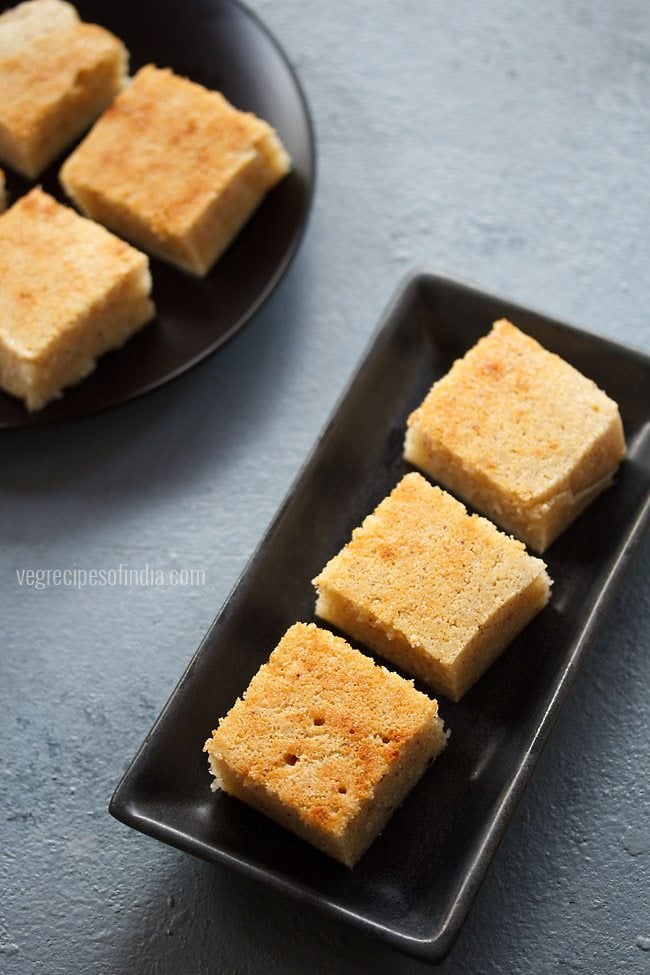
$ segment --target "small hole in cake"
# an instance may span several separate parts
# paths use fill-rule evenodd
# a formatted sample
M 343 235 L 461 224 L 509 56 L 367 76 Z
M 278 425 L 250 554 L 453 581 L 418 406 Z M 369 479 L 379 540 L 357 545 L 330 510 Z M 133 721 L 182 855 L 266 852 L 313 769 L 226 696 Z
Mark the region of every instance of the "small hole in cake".
M 341 785 L 338 789 L 339 794 L 341 794 L 343 795 L 347 793 L 347 789 L 345 786 Z
M 382 734 L 381 739 L 384 744 L 386 744 L 390 743 L 391 739 L 389 736 L 383 735 Z
M 287 765 L 293 766 L 297 763 L 298 759 L 297 755 L 293 753 L 288 753 L 284 756 L 284 760 Z
M 324 725 L 325 721 L 323 717 L 318 716 L 313 719 L 314 726 L 320 726 Z

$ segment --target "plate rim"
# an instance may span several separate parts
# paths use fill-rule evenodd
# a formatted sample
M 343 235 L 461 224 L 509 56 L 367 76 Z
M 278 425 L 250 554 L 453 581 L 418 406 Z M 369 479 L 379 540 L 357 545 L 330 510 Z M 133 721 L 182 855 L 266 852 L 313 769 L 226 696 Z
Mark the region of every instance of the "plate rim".
M 245 579 L 263 555 L 267 543 L 276 535 L 303 481 L 317 461 L 321 445 L 335 425 L 340 410 L 381 341 L 400 328 L 395 319 L 403 302 L 416 299 L 423 285 L 438 287 L 452 286 L 482 298 L 509 304 L 519 311 L 543 318 L 546 322 L 572 334 L 594 340 L 624 356 L 634 359 L 650 372 L 650 356 L 638 348 L 592 332 L 521 303 L 502 293 L 494 292 L 465 279 L 437 270 L 418 269 L 402 277 L 326 420 L 283 499 L 146 736 L 115 788 L 108 807 L 110 814 L 124 824 L 211 863 L 230 866 L 246 877 L 262 881 L 265 885 L 341 920 L 346 920 L 367 936 L 372 936 L 414 959 L 436 965 L 447 956 L 459 935 L 520 800 L 549 739 L 559 714 L 627 569 L 650 521 L 650 490 L 639 507 L 616 551 L 612 554 L 610 570 L 579 630 L 573 654 L 557 679 L 552 697 L 537 724 L 534 738 L 520 758 L 497 809 L 484 825 L 480 844 L 456 896 L 436 934 L 429 938 L 416 937 L 350 910 L 294 880 L 287 879 L 256 864 L 184 834 L 137 811 L 137 805 L 127 794 L 130 777 L 144 758 L 149 743 L 200 656 L 209 651 L 210 643 L 223 615 Z
M 0 432 L 33 428 L 45 428 L 51 425 L 78 421 L 126 406 L 175 381 L 209 358 L 227 344 L 256 318 L 282 281 L 293 263 L 307 230 L 313 208 L 319 173 L 318 160 L 318 141 L 314 119 L 303 85 L 294 66 L 283 45 L 262 19 L 260 15 L 241 0 L 216 0 L 236 8 L 253 22 L 275 49 L 288 71 L 299 99 L 305 120 L 309 153 L 304 212 L 299 225 L 273 274 L 252 305 L 245 310 L 219 339 L 160 379 L 153 380 L 146 385 L 111 402 L 95 406 L 85 411 L 65 416 L 40 416 L 38 412 L 28 413 L 13 422 L 0 419 Z M 3 395 L 11 395 L 0 390 Z

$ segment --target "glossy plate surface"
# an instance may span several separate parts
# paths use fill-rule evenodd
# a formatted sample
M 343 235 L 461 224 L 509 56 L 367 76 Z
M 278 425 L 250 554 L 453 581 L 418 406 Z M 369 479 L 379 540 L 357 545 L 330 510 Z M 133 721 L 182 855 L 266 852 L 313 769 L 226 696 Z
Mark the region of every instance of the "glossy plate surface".
M 294 255 L 307 220 L 314 182 L 315 146 L 307 105 L 296 78 L 281 48 L 258 19 L 234 0 L 162 0 L 154 5 L 133 3 L 128 0 L 80 0 L 75 4 L 83 20 L 100 24 L 121 37 L 131 54 L 131 72 L 150 62 L 170 68 L 212 89 L 220 90 L 238 109 L 251 110 L 274 125 L 293 159 L 293 170 L 268 196 L 235 241 L 205 279 L 196 279 L 156 259 L 152 259 L 153 295 L 158 311 L 158 318 L 121 348 L 102 357 L 92 375 L 42 410 L 30 415 L 19 400 L 0 391 L 0 428 L 39 423 L 88 414 L 125 402 L 173 379 L 217 349 L 251 318 L 279 281 Z M 65 154 L 48 169 L 39 183 L 60 201 L 70 204 L 58 184 L 58 173 Z M 7 170 L 10 203 L 35 185 Z M 0 0 L 0 10 L 15 5 Z
M 408 281 L 391 306 L 353 380 L 274 521 L 114 795 L 110 812 L 127 824 L 203 858 L 232 866 L 296 898 L 309 901 L 413 956 L 435 962 L 444 956 L 456 937 L 608 602 L 647 520 L 650 485 L 650 362 L 649 358 L 453 280 L 422 273 Z M 428 389 L 498 318 L 506 316 L 592 378 L 620 404 L 630 453 L 614 483 L 545 554 L 554 583 L 552 601 L 458 705 L 440 698 L 440 711 L 452 733 L 449 744 L 353 871 L 345 869 L 229 796 L 210 793 L 206 758 L 200 748 L 219 717 L 227 712 L 290 623 L 313 620 L 314 594 L 310 581 L 409 468 L 400 457 L 406 418 Z

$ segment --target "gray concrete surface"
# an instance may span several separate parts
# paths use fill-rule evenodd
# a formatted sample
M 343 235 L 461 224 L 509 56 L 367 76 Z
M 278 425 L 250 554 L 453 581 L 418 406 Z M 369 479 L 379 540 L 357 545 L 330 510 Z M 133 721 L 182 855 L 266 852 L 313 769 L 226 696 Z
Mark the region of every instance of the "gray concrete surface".
M 589 328 L 650 350 L 650 194 L 650 10 L 645 0 L 543 0 L 535 5 L 506 0 L 355 0 L 257 0 L 252 4 L 287 47 L 308 92 L 319 136 L 320 182 L 309 234 L 288 277 L 253 325 L 223 351 L 175 384 L 118 411 L 61 426 L 4 434 L 0 439 L 2 812 L 0 966 L 1 975 L 185 975 L 247 973 L 415 973 L 425 968 L 211 867 L 128 830 L 107 815 L 108 797 L 276 509 L 348 377 L 393 289 L 409 268 L 426 266 L 455 273 Z M 454 950 L 440 971 L 447 975 L 545 975 L 557 972 L 639 975 L 650 970 L 648 732 L 650 547 L 644 544 L 622 586 Z M 29 590 L 18 586 L 15 569 L 32 566 L 109 566 L 205 568 L 205 587 Z

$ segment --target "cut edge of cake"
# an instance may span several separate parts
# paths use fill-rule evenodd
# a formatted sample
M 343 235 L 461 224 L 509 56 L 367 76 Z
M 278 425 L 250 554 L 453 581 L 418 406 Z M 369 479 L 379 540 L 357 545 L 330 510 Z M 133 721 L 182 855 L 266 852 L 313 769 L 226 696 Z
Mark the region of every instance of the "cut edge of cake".
M 197 277 L 204 277 L 235 239 L 271 190 L 291 170 L 291 160 L 278 135 L 269 123 L 251 113 L 237 110 L 222 95 L 165 68 L 149 64 L 140 69 L 129 88 L 115 101 L 106 114 L 112 125 L 119 127 L 119 114 L 142 90 L 141 99 L 152 98 L 151 86 L 176 84 L 179 98 L 200 99 L 200 112 L 209 114 L 212 109 L 206 95 L 215 98 L 213 109 L 242 129 L 241 148 L 235 153 L 229 151 L 224 160 L 229 170 L 227 185 L 214 189 L 214 194 L 202 208 L 190 213 L 176 208 L 175 197 L 186 195 L 187 188 L 175 189 L 171 184 L 165 208 L 174 215 L 170 223 L 162 212 L 154 221 L 150 214 L 139 212 L 137 206 L 129 205 L 127 185 L 118 197 L 114 189 L 105 187 L 89 163 L 101 150 L 101 140 L 106 128 L 101 117 L 86 138 L 65 162 L 60 173 L 60 181 L 66 193 L 84 213 L 156 256 Z
M 351 540 L 331 558 L 313 582 L 317 592 L 316 615 L 454 701 L 458 701 L 548 602 L 552 583 L 543 560 L 527 553 L 523 543 L 499 531 L 487 518 L 469 513 L 460 501 L 414 472 L 405 475 L 387 497 L 354 529 Z M 397 604 L 389 606 L 380 590 L 369 599 L 349 580 L 357 574 L 376 573 L 382 546 L 396 552 L 400 545 L 383 527 L 390 518 L 392 505 L 414 505 L 415 512 L 434 502 L 453 510 L 446 517 L 457 519 L 473 531 L 487 536 L 513 563 L 511 567 L 514 590 L 501 602 L 492 607 L 485 619 L 479 619 L 469 627 L 466 641 L 455 644 L 460 638 L 455 629 L 451 645 L 434 643 L 434 638 L 417 632 L 407 632 L 408 617 L 398 624 Z M 449 630 L 444 612 L 440 611 L 436 619 Z
M 617 404 L 590 379 L 505 319 L 495 321 L 491 332 L 484 336 L 434 384 L 423 401 L 408 417 L 404 448 L 405 459 L 541 554 L 612 482 L 626 449 L 622 423 Z M 550 361 L 555 360 L 564 369 L 569 369 L 579 382 L 589 384 L 602 405 L 607 408 L 608 422 L 596 437 L 585 443 L 583 451 L 566 470 L 551 482 L 524 493 L 506 490 L 500 481 L 465 455 L 460 454 L 425 427 L 424 416 L 427 404 L 437 391 L 455 380 L 458 369 L 464 368 L 468 356 L 475 356 L 487 339 L 496 335 L 513 333 L 522 337 Z
M 425 646 L 410 639 L 408 635 L 369 612 L 361 610 L 333 586 L 321 581 L 315 610 L 316 616 L 353 638 L 453 702 L 457 703 L 498 658 L 515 638 L 547 604 L 550 598 L 551 580 L 543 568 L 527 587 L 498 608 L 487 623 L 478 630 L 459 655 L 445 665 Z
M 0 15 L 0 34 L 8 35 L 3 40 L 0 35 L 0 61 L 24 57 L 37 64 L 42 63 L 51 71 L 59 70 L 47 66 L 52 34 L 57 36 L 56 58 L 61 58 L 66 46 L 64 34 L 69 33 L 73 43 L 92 53 L 91 63 L 79 70 L 66 91 L 62 91 L 57 101 L 33 93 L 32 101 L 21 105 L 19 115 L 12 109 L 8 115 L 0 110 L 0 157 L 11 167 L 28 179 L 36 179 L 55 158 L 91 125 L 125 83 L 128 64 L 128 53 L 121 40 L 102 27 L 81 21 L 74 7 L 63 0 L 27 0 Z M 67 53 L 65 64 L 76 55 Z
M 61 396 L 65 388 L 77 384 L 92 372 L 98 358 L 106 352 L 120 347 L 137 331 L 155 316 L 155 307 L 151 299 L 151 278 L 147 257 L 106 230 L 60 204 L 37 187 L 17 201 L 0 219 L 11 219 L 12 210 L 19 214 L 27 209 L 27 220 L 40 218 L 31 211 L 43 212 L 43 220 L 58 219 L 59 211 L 67 211 L 74 219 L 90 225 L 96 237 L 111 240 L 122 255 L 126 255 L 130 266 L 124 271 L 116 266 L 114 281 L 103 294 L 89 298 L 86 305 L 73 321 L 57 322 L 57 309 L 53 307 L 51 335 L 46 333 L 40 342 L 26 341 L 21 335 L 0 331 L 0 386 L 13 396 L 23 399 L 29 412 L 39 410 L 49 402 Z M 69 228 L 57 227 L 53 231 L 53 239 L 59 233 L 67 235 Z M 57 260 L 54 251 L 51 260 Z

